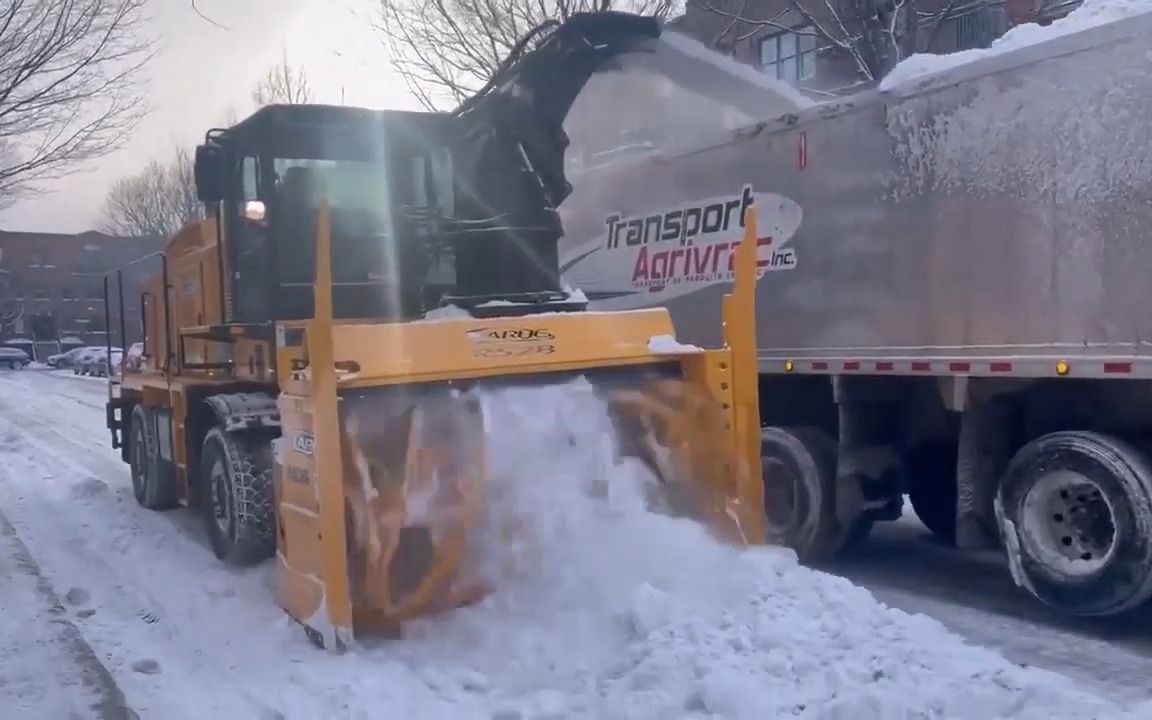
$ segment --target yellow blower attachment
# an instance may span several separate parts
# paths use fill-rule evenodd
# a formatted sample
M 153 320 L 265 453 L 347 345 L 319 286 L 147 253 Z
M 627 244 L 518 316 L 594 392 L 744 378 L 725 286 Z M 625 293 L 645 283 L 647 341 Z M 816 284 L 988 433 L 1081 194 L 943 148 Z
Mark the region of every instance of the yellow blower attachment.
M 278 326 L 281 436 L 275 462 L 280 602 L 319 645 L 338 650 L 365 633 L 398 631 L 406 620 L 468 604 L 491 592 L 479 570 L 476 537 L 490 500 L 484 412 L 476 388 L 551 382 L 583 376 L 593 384 L 610 413 L 620 453 L 641 460 L 661 482 L 656 504 L 667 512 L 697 519 L 719 537 L 734 543 L 760 543 L 764 537 L 754 325 L 756 222 L 752 211 L 735 261 L 736 283 L 724 306 L 726 347 L 709 351 L 652 341 L 674 335 L 667 310 L 558 313 L 487 319 L 467 318 L 382 324 L 332 322 L 328 211 L 321 209 L 317 246 L 316 318 Z

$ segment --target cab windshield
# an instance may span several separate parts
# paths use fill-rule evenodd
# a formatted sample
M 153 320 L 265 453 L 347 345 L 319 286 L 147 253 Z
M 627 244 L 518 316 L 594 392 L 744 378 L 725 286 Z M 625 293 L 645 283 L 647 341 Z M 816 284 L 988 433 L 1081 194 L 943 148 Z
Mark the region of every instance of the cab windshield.
M 315 261 L 315 214 L 323 200 L 330 208 L 333 250 L 333 280 L 340 284 L 376 282 L 383 267 L 384 253 L 393 236 L 387 165 L 381 161 L 362 161 L 276 158 L 273 162 L 273 222 L 279 226 L 277 236 L 284 239 L 277 255 L 280 284 L 312 284 Z

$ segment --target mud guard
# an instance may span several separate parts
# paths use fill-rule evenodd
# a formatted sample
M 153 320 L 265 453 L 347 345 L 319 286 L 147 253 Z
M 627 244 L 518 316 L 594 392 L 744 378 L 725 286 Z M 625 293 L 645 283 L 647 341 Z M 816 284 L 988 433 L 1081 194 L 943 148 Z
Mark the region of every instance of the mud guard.
M 205 402 L 210 407 L 225 431 L 232 432 L 251 429 L 272 428 L 280 428 L 280 417 L 275 398 L 264 392 L 252 392 L 215 395 L 206 398 Z

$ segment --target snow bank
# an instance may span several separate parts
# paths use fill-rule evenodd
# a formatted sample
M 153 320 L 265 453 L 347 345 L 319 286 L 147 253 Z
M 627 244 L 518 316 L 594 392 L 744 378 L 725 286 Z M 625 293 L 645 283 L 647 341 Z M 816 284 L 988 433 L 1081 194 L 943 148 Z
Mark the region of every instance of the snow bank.
M 1045 27 L 1033 23 L 1015 26 L 986 49 L 974 49 L 942 55 L 924 54 L 912 55 L 897 65 L 881 82 L 880 89 L 886 90 L 915 79 L 934 74 L 977 60 L 1045 42 L 1066 35 L 1152 11 L 1152 0 L 1084 0 L 1081 6 L 1066 16 Z
M 933 620 L 884 608 L 866 591 L 846 581 L 798 566 L 792 553 L 774 548 L 736 549 L 718 544 L 698 524 L 650 512 L 644 498 L 656 480 L 637 464 L 618 462 L 611 440 L 611 421 L 586 382 L 575 382 L 564 387 L 504 389 L 484 397 L 491 442 L 493 497 L 486 526 L 477 539 L 500 590 L 477 606 L 413 624 L 405 640 L 375 655 L 383 665 L 357 673 L 377 683 L 402 679 L 404 698 L 424 681 L 432 698 L 450 698 L 452 717 L 552 718 L 897 718 L 912 717 L 1044 719 L 1106 717 L 1114 707 L 1069 687 L 1067 679 L 1018 667 L 988 651 L 968 646 Z M 512 541 L 497 541 L 499 529 L 519 527 Z

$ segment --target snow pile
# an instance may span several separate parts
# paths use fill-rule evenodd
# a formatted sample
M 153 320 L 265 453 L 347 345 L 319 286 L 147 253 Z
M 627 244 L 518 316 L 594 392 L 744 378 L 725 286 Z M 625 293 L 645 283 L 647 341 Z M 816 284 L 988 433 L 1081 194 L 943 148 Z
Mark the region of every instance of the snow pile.
M 1015 26 L 985 49 L 974 49 L 942 55 L 924 54 L 913 55 L 896 65 L 882 81 L 879 87 L 883 90 L 977 60 L 1045 42 L 1063 36 L 1152 11 L 1152 0 L 1084 0 L 1080 6 L 1066 16 L 1045 27 L 1032 23 Z
M 678 354 L 692 352 L 698 352 L 702 350 L 700 347 L 694 345 L 681 343 L 672 335 L 665 334 L 651 337 L 648 344 L 648 348 L 649 352 L 661 354 L 665 353 Z
M 339 675 L 343 698 L 366 694 L 349 684 L 387 683 L 390 711 L 448 712 L 450 717 L 663 719 L 673 717 L 772 718 L 913 718 L 1106 718 L 1117 708 L 1068 687 L 1068 679 L 1017 667 L 989 651 L 970 647 L 932 620 L 889 610 L 852 583 L 800 567 L 790 552 L 770 548 L 736 549 L 716 543 L 700 525 L 649 511 L 646 499 L 656 480 L 638 464 L 617 460 L 605 407 L 585 381 L 560 386 L 500 389 L 483 396 L 490 435 L 492 499 L 483 538 L 488 572 L 500 578 L 499 591 L 476 606 L 412 624 L 404 640 L 361 658 L 383 660 L 385 666 Z M 512 540 L 496 540 L 499 529 L 517 527 Z
M 566 297 L 561 300 L 555 300 L 548 303 L 534 303 L 516 302 L 505 300 L 496 300 L 480 303 L 477 308 L 532 306 L 537 307 L 546 307 L 550 305 L 570 303 L 588 303 L 588 298 L 582 290 L 565 286 L 564 290 Z M 451 304 L 435 308 L 425 313 L 424 320 L 430 321 L 467 319 L 474 317 L 468 309 Z

